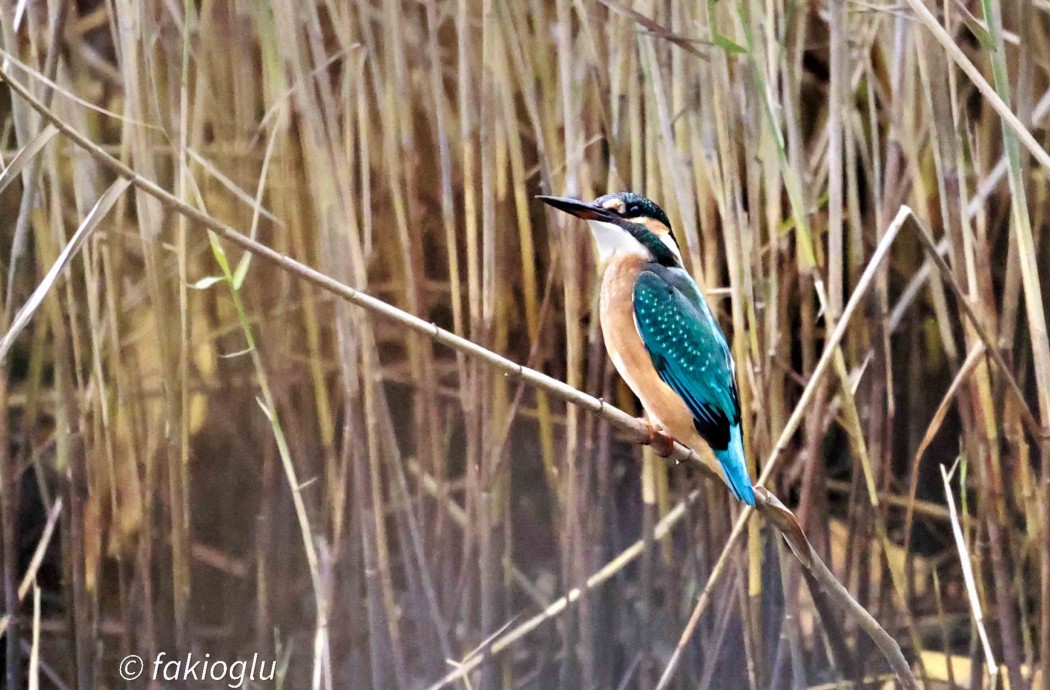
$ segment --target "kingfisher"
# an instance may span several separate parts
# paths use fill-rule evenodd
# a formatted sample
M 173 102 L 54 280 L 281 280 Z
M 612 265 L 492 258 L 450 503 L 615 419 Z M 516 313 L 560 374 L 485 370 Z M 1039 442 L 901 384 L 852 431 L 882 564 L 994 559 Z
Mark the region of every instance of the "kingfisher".
M 735 498 L 749 505 L 756 503 L 741 438 L 741 411 L 735 366 L 727 341 L 699 288 L 686 269 L 667 214 L 652 200 L 632 192 L 609 193 L 589 203 L 571 198 L 548 196 L 536 197 L 555 208 L 587 221 L 597 249 L 601 279 L 599 315 L 604 342 L 615 368 L 642 403 L 649 432 L 648 442 L 663 456 L 671 454 L 674 439 L 697 451 L 707 444 L 718 462 L 705 461 L 725 481 Z

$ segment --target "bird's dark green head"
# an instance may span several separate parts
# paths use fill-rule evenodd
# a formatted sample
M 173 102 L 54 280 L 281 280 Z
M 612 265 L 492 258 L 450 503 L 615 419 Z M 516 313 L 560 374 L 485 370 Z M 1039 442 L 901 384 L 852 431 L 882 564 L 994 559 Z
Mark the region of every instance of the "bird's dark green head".
M 641 245 L 652 260 L 668 266 L 681 266 L 681 255 L 667 215 L 655 202 L 634 192 L 617 192 L 604 195 L 589 203 L 568 198 L 543 196 L 537 198 L 558 209 L 588 221 L 603 258 L 617 251 L 630 251 L 631 246 Z
M 607 194 L 595 200 L 594 204 L 613 211 L 622 218 L 645 225 L 649 230 L 657 234 L 669 233 L 673 234 L 670 221 L 665 212 L 652 200 L 633 192 L 617 192 Z

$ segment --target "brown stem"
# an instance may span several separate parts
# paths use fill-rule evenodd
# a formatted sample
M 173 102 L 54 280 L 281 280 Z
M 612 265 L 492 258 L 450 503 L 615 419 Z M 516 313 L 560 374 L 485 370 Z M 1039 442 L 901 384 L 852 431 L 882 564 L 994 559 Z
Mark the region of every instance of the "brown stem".
M 856 601 L 828 568 L 813 549 L 794 516 L 774 495 L 760 486 L 756 494 L 759 499 L 756 503 L 756 508 L 785 538 L 798 559 L 809 572 L 823 592 L 864 630 L 876 645 L 890 664 L 899 681 L 904 687 L 917 689 L 918 685 L 898 644 L 872 616 Z

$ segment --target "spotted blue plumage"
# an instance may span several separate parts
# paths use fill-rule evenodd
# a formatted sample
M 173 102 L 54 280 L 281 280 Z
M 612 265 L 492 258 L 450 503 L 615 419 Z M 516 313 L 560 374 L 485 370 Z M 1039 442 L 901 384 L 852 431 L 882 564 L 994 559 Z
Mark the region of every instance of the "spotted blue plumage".
M 740 428 L 740 404 L 733 362 L 726 340 L 694 281 L 684 269 L 664 266 L 652 261 L 638 275 L 633 293 L 635 321 L 644 344 L 660 377 L 683 400 L 693 416 L 694 427 L 711 447 L 722 468 L 734 497 L 753 506 L 755 501 L 743 450 Z

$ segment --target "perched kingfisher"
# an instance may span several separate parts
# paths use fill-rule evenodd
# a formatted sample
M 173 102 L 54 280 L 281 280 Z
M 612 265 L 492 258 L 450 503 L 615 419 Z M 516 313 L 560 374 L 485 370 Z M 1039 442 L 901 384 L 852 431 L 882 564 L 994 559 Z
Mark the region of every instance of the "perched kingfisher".
M 599 315 L 605 344 L 614 365 L 644 406 L 650 431 L 649 441 L 663 456 L 671 453 L 672 438 L 695 450 L 702 448 L 701 439 L 711 448 L 718 465 L 709 462 L 739 500 L 754 506 L 755 499 L 741 439 L 741 411 L 734 363 L 726 340 L 694 279 L 686 272 L 667 214 L 651 200 L 629 191 L 604 195 L 590 203 L 563 197 L 541 196 L 537 197 L 555 208 L 587 221 L 599 253 L 599 266 L 604 268 L 601 284 Z

